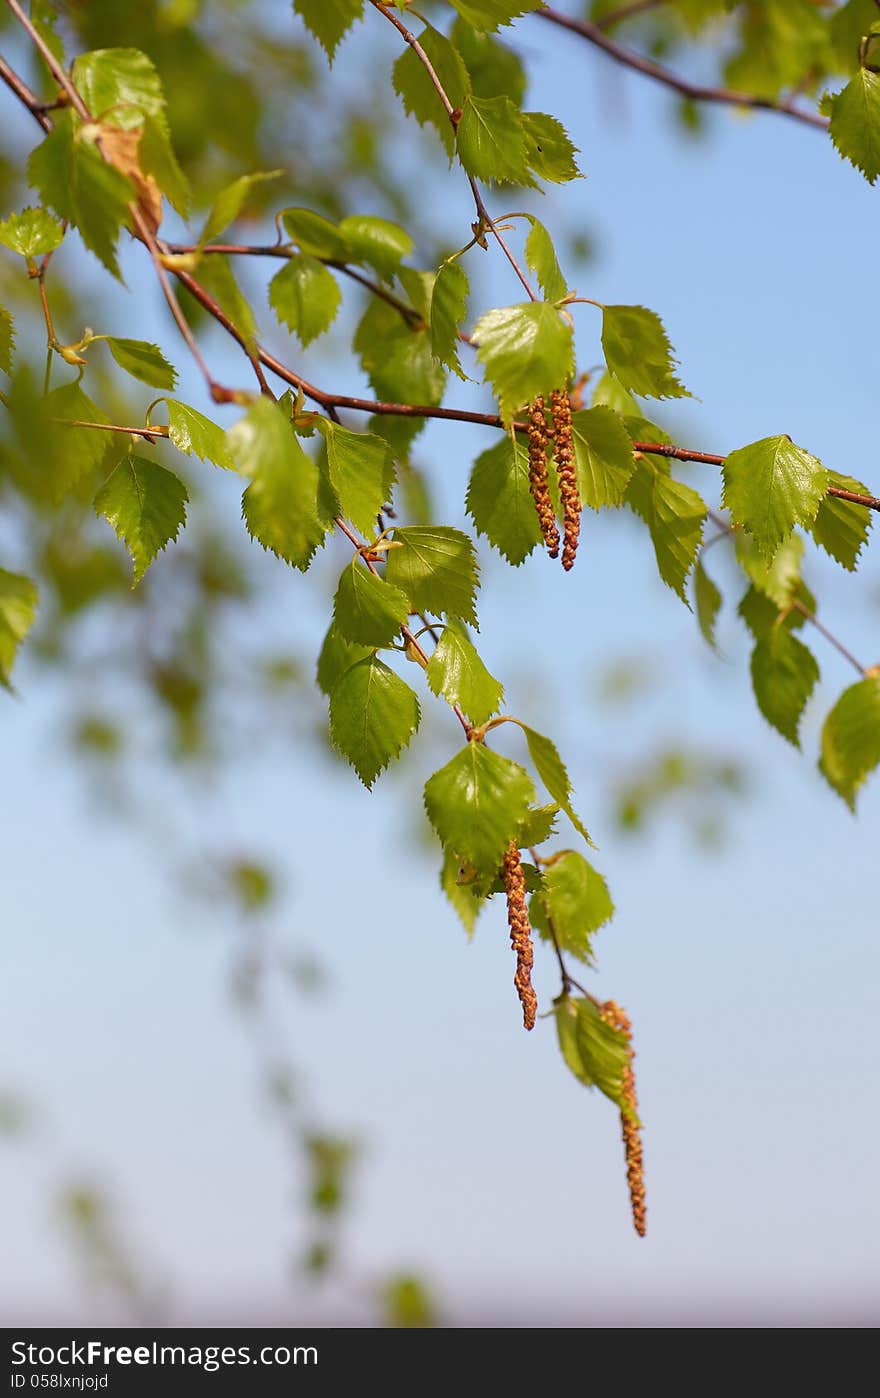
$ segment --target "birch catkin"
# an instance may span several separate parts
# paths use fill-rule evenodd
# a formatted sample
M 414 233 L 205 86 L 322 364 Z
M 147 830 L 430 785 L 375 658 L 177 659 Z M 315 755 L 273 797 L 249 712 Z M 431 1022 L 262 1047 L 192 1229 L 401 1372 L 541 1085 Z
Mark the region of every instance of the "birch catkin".
M 514 983 L 522 1006 L 524 1027 L 529 1031 L 534 1027 L 537 1009 L 537 997 L 531 983 L 531 972 L 533 964 L 533 950 L 531 930 L 526 903 L 526 889 L 519 851 L 516 844 L 512 842 L 504 858 L 503 875 L 507 901 L 507 913 L 511 944 L 516 954 L 516 968 Z
M 555 559 L 558 555 L 560 538 L 549 491 L 547 452 L 549 437 L 543 397 L 539 396 L 530 404 L 528 437 L 529 447 L 529 484 L 544 541 L 550 556 Z
M 633 1221 L 636 1232 L 644 1238 L 646 1232 L 646 1196 L 642 1144 L 640 1130 L 634 1118 L 621 1111 L 621 1126 L 625 1152 L 627 1176 Z M 628 1107 L 635 1113 L 637 1105 L 635 1079 L 632 1063 L 634 1056 L 631 1023 L 625 1011 L 610 999 L 602 1007 L 602 1015 L 605 1020 L 627 1036 L 629 1061 L 623 1077 L 623 1096 Z
M 554 460 L 558 475 L 564 522 L 564 542 L 561 566 L 567 571 L 573 566 L 578 546 L 580 525 L 581 505 L 576 474 L 571 407 L 567 390 L 555 390 L 551 397 L 554 425 Z

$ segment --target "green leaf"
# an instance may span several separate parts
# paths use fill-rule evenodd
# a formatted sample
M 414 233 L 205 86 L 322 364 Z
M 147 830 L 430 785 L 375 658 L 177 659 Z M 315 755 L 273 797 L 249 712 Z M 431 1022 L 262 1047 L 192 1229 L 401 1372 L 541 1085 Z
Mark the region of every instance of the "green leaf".
M 855 572 L 862 548 L 866 544 L 873 521 L 871 510 L 867 507 L 826 494 L 821 500 L 811 530 L 815 542 L 819 545 L 847 570 Z M 854 478 L 829 470 L 828 475 L 829 486 L 862 494 L 870 493 L 865 485 Z
M 339 43 L 351 26 L 362 17 L 364 0 L 293 0 L 293 8 L 325 51 L 331 64 Z
M 503 26 L 511 24 L 515 18 L 539 8 L 543 0 L 451 0 L 454 7 L 466 22 L 478 31 L 492 32 Z
M 698 557 L 694 572 L 694 596 L 698 623 L 702 634 L 707 643 L 713 650 L 717 649 L 716 644 L 715 631 L 718 614 L 722 603 L 722 596 L 717 586 L 705 570 L 701 557 Z
M 808 527 L 813 523 L 829 483 L 829 473 L 820 461 L 798 446 L 786 434 L 760 440 L 731 453 L 726 459 L 723 471 L 724 485 L 723 500 L 733 519 L 752 535 L 761 553 L 769 560 L 779 545 L 797 524 Z
M 349 254 L 348 246 L 338 230 L 337 225 L 310 209 L 301 207 L 292 207 L 282 211 L 280 216 L 286 230 L 301 252 L 326 260 L 345 261 Z
M 751 657 L 751 675 L 756 700 L 759 708 L 768 722 L 796 747 L 800 746 L 799 731 L 800 719 L 819 677 L 819 667 L 810 650 L 784 627 L 775 626 L 757 642 Z
M 570 953 L 584 962 L 592 962 L 591 935 L 613 918 L 614 906 L 605 880 L 582 855 L 573 851 L 564 851 L 543 868 L 541 888 L 531 899 L 530 910 L 532 923 L 547 941 L 554 937 L 562 951 Z
M 169 438 L 177 449 L 186 454 L 191 454 L 225 469 L 236 470 L 235 464 L 228 448 L 226 434 L 222 428 L 193 408 L 177 400 L 165 399 L 169 417 Z
M 77 228 L 85 244 L 114 276 L 120 278 L 116 247 L 120 229 L 128 218 L 128 203 L 136 195 L 131 181 L 103 159 L 94 142 L 82 135 L 82 125 L 74 114 L 67 109 L 55 114 L 53 129 L 32 153 L 28 162 L 28 179 L 43 201 Z
M 672 478 L 654 464 L 651 459 L 645 458 L 638 462 L 626 494 L 626 502 L 648 525 L 654 547 L 659 572 L 662 578 L 689 607 L 685 583 L 700 548 L 706 512 L 705 503 L 696 491 Z
M 467 275 L 458 262 L 448 262 L 441 265 L 433 286 L 430 309 L 430 325 L 431 347 L 434 357 L 463 379 L 467 377 L 462 370 L 458 354 L 458 332 L 467 310 L 469 287 Z
M 487 669 L 473 644 L 465 627 L 458 622 L 450 622 L 443 630 L 428 664 L 426 676 L 429 687 L 435 695 L 442 696 L 452 705 L 458 703 L 472 724 L 481 724 L 498 710 L 503 694 L 503 686 Z
M 520 826 L 518 836 L 518 843 L 521 848 L 540 845 L 554 835 L 559 808 L 556 804 L 531 808 Z
M 237 220 L 255 188 L 264 183 L 276 179 L 285 172 L 280 169 L 267 172 L 256 172 L 241 176 L 221 190 L 215 199 L 204 225 L 199 241 L 201 247 L 216 241 L 220 234 Z
M 568 290 L 566 281 L 560 269 L 552 239 L 545 226 L 534 216 L 529 215 L 530 231 L 526 238 L 524 251 L 527 264 L 537 279 L 546 299 L 552 302 L 557 302 L 566 296 Z
M 394 529 L 394 543 L 401 546 L 391 548 L 387 553 L 386 580 L 402 589 L 409 599 L 411 611 L 459 618 L 476 626 L 475 596 L 478 583 L 478 570 L 473 542 L 465 534 L 453 528 L 414 526 Z
M 54 390 L 40 403 L 44 416 L 45 434 L 40 444 L 40 459 L 29 463 L 39 474 L 40 491 L 53 503 L 57 503 L 90 474 L 104 466 L 115 445 L 111 438 L 115 435 L 92 429 L 65 426 L 61 420 L 107 423 L 111 420 L 81 389 L 78 382 L 71 382 Z
M 552 798 L 567 816 L 573 826 L 589 845 L 593 844 L 590 835 L 573 807 L 571 799 L 573 790 L 566 766 L 552 740 L 526 725 L 519 723 L 526 737 L 529 754 L 538 774 Z
M 19 646 L 23 642 L 35 619 L 38 605 L 38 586 L 28 577 L 0 569 L 0 683 L 6 688 L 11 688 L 11 674 Z
M 353 345 L 378 397 L 385 400 L 422 404 L 437 404 L 442 397 L 446 381 L 446 371 L 433 357 L 429 330 L 408 325 L 398 311 L 378 298 L 372 298 L 357 328 Z M 424 418 L 402 424 L 407 441 L 424 426 Z
M 820 769 L 830 784 L 854 811 L 858 791 L 868 776 L 880 763 L 880 675 L 873 674 L 845 690 L 828 715 L 822 733 Z
M 493 880 L 535 797 L 534 786 L 523 767 L 478 743 L 470 741 L 453 759 L 429 779 L 424 790 L 425 807 L 430 821 L 445 849 L 453 852 L 473 869 L 478 880 Z
M 342 675 L 334 687 L 330 697 L 330 737 L 334 746 L 352 765 L 365 786 L 371 787 L 376 778 L 409 742 L 419 725 L 420 713 L 417 697 L 413 690 L 376 656 L 370 656 L 356 663 Z
M 880 171 L 880 74 L 861 66 L 851 82 L 833 99 L 830 124 L 830 135 L 839 153 L 862 172 L 870 184 L 874 183 Z
M 107 336 L 106 342 L 116 362 L 128 373 L 140 381 L 157 388 L 174 389 L 177 377 L 176 370 L 165 358 L 160 349 L 155 345 L 145 341 Z
M 540 395 L 548 395 L 566 384 L 574 369 L 573 335 L 570 323 L 549 303 L 526 303 L 489 311 L 475 325 L 472 337 L 478 345 L 477 355 L 496 394 L 505 424 L 513 420 L 516 411 Z
M 318 424 L 326 444 L 329 483 L 339 507 L 339 512 L 365 534 L 371 537 L 376 533 L 378 513 L 390 499 L 394 482 L 394 460 L 387 443 L 377 435 L 353 432 L 328 419 L 320 418 Z
M 92 115 L 122 130 L 142 129 L 137 155 L 144 174 L 151 174 L 180 213 L 187 215 L 190 201 L 189 185 L 177 162 L 171 143 L 164 92 L 159 75 L 149 56 L 134 48 L 109 48 L 78 55 L 73 67 L 73 80 Z
M 227 434 L 228 449 L 239 470 L 251 477 L 251 483 L 243 495 L 242 512 L 248 532 L 266 549 L 303 571 L 307 570 L 315 553 L 323 542 L 327 527 L 326 521 L 320 517 L 318 505 L 319 473 L 314 461 L 306 454 L 281 410 L 265 398 L 260 398 Z
M 625 417 L 638 417 L 639 409 L 635 399 L 631 395 L 607 369 L 600 376 L 593 391 L 592 402 L 594 406 L 606 406 Z M 638 439 L 637 435 L 634 440 Z
M 654 312 L 639 306 L 613 305 L 603 307 L 602 342 L 608 368 L 624 388 L 642 396 L 660 398 L 676 398 L 690 395 L 677 379 L 671 346 L 661 320 Z
M 291 257 L 270 282 L 268 294 L 270 303 L 279 320 L 296 334 L 304 347 L 326 332 L 336 317 L 342 298 L 336 279 L 319 260 L 310 255 L 299 254 Z
M 187 492 L 182 482 L 170 471 L 147 458 L 129 455 L 122 460 L 96 495 L 94 505 L 95 513 L 106 518 L 127 548 L 133 563 L 133 585 L 137 584 L 154 558 L 177 536 L 186 519 Z
M 460 919 L 467 933 L 471 936 L 480 912 L 485 905 L 486 897 L 479 884 L 464 872 L 461 859 L 454 851 L 445 850 L 440 877 L 440 885 L 447 898 Z
M 801 576 L 804 541 L 800 535 L 792 534 L 776 551 L 769 563 L 759 552 L 753 540 L 747 535 L 738 532 L 735 539 L 735 550 L 738 563 L 760 593 L 774 602 L 778 611 L 784 610 L 797 596 L 804 600 L 802 593 L 804 587 Z
M 600 1009 L 592 1000 L 565 995 L 555 1002 L 558 1039 L 563 1058 L 574 1076 L 587 1087 L 597 1087 L 623 1111 L 629 1110 L 624 1091 L 624 1082 L 629 1066 L 629 1046 L 626 1034 L 603 1019 Z
M 257 327 L 251 307 L 238 285 L 228 256 L 213 254 L 204 258 L 200 264 L 198 280 L 203 288 L 210 294 L 243 337 L 250 352 L 254 352 Z
M 356 663 L 371 654 L 373 647 L 352 643 L 343 636 L 335 624 L 331 624 L 325 636 L 317 662 L 316 677 L 319 688 L 329 698 L 339 678 Z
M 382 218 L 367 216 L 348 216 L 339 223 L 339 231 L 348 246 L 350 258 L 356 262 L 365 263 L 372 267 L 387 281 L 391 281 L 400 265 L 402 258 L 412 251 L 414 243 L 410 234 L 398 225 Z
M 564 183 L 581 176 L 575 157 L 578 152 L 561 123 L 554 117 L 544 113 L 534 112 L 521 113 L 522 124 L 525 135 L 528 165 L 541 178 L 554 183 Z
M 60 245 L 64 236 L 63 225 L 45 209 L 32 207 L 10 215 L 0 223 L 0 242 L 11 250 L 27 258 L 42 256 L 52 251 Z
M 466 507 L 478 532 L 486 537 L 512 565 L 519 566 L 541 541 L 541 532 L 529 486 L 529 465 L 528 450 L 523 443 L 506 435 L 477 458 L 472 471 L 466 497 Z
M 0 367 L 6 374 L 11 374 L 12 370 L 15 335 L 15 328 L 12 316 L 4 307 L 0 307 Z
M 451 161 L 455 147 L 455 134 L 448 115 L 422 61 L 411 47 L 407 47 L 393 66 L 393 87 L 401 98 L 407 114 L 414 116 L 421 126 L 432 125 L 437 132 Z M 453 108 L 462 108 L 470 91 L 470 79 L 460 54 L 449 40 L 430 25 L 417 37 Z
M 334 601 L 333 617 L 337 631 L 348 641 L 373 647 L 386 646 L 397 637 L 409 614 L 408 599 L 404 593 L 367 569 L 355 558 L 342 572 Z
M 464 103 L 456 134 L 458 154 L 467 173 L 480 180 L 500 183 L 533 184 L 529 171 L 529 151 L 522 113 L 507 96 L 481 98 L 470 95 Z
M 598 406 L 577 412 L 572 415 L 572 423 L 578 484 L 582 503 L 597 511 L 605 506 L 617 507 L 622 503 L 636 464 L 629 435 L 619 416 L 608 407 Z

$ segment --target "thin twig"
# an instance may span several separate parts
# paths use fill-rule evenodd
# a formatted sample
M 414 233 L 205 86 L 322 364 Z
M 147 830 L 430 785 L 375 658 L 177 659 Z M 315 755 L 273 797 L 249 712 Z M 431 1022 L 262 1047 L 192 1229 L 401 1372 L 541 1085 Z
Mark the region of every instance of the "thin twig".
M 635 70 L 667 86 L 690 100 L 746 108 L 773 111 L 815 127 L 828 129 L 829 119 L 817 113 L 808 112 L 783 101 L 734 90 L 692 83 L 640 54 L 624 47 L 608 36 L 596 22 L 573 18 L 547 6 L 534 12 L 537 17 L 577 34 L 603 51 L 620 64 Z

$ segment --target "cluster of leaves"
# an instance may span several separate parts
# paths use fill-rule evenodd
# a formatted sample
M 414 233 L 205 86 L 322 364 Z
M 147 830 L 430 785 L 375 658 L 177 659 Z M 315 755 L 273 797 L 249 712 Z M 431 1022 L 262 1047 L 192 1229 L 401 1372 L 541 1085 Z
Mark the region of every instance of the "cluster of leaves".
M 573 806 L 571 781 L 553 740 L 499 710 L 504 690 L 478 653 L 476 544 L 463 530 L 429 522 L 402 525 L 387 507 L 398 504 L 415 434 L 446 395 L 449 376 L 480 371 L 497 407 L 498 439 L 472 465 L 465 504 L 475 530 L 514 567 L 522 565 L 542 539 L 529 488 L 529 460 L 521 423 L 524 405 L 577 382 L 574 308 L 583 302 L 568 285 L 547 227 L 524 213 L 523 257 L 537 292 L 499 238 L 530 298 L 471 316 L 467 254 L 498 234 L 477 182 L 525 187 L 576 179 L 575 145 L 555 117 L 526 110 L 522 64 L 496 32 L 538 5 L 516 0 L 453 0 L 454 23 L 406 37 L 391 77 L 406 112 L 434 131 L 476 198 L 473 237 L 437 267 L 412 265 L 418 241 L 399 221 L 286 203 L 273 212 L 278 238 L 261 249 L 284 263 L 267 284 L 268 305 L 304 348 L 331 330 L 340 307 L 342 277 L 366 285 L 371 294 L 352 343 L 378 400 L 365 432 L 339 421 L 344 401 L 283 370 L 289 388 L 277 402 L 263 375 L 256 314 L 230 269 L 236 246 L 218 240 L 266 198 L 283 171 L 250 171 L 220 189 L 192 243 L 171 245 L 159 236 L 166 200 L 184 217 L 192 203 L 159 70 L 146 51 L 108 46 L 77 55 L 45 135 L 29 157 L 26 174 L 39 202 L 0 223 L 0 240 L 40 290 L 50 368 L 59 360 L 77 376 L 41 393 L 26 354 L 15 358 L 12 315 L 0 316 L 0 367 L 9 375 L 4 480 L 19 496 L 50 510 L 86 500 L 127 547 L 135 586 L 185 525 L 190 492 L 179 474 L 185 456 L 243 477 L 242 514 L 249 535 L 278 559 L 305 573 L 332 532 L 343 533 L 355 550 L 340 574 L 316 673 L 327 702 L 330 740 L 368 789 L 413 740 L 421 719 L 421 695 L 401 674 L 407 661 L 424 670 L 428 691 L 448 704 L 464 735 L 463 746 L 426 783 L 423 803 L 443 851 L 442 885 L 469 930 L 487 899 L 502 891 L 500 869 L 510 846 L 526 852 L 531 922 L 559 955 L 592 964 L 592 937 L 613 915 L 605 880 L 579 849 L 545 849 L 563 816 L 588 846 L 588 832 Z M 756 700 L 767 720 L 793 744 L 819 676 L 818 664 L 799 634 L 817 613 L 801 574 L 806 534 L 848 571 L 855 569 L 871 523 L 868 508 L 835 492 L 867 493 L 781 434 L 735 449 L 723 464 L 723 521 L 747 587 L 738 609 L 754 640 L 751 668 Z M 710 642 L 722 597 L 702 561 L 709 507 L 697 490 L 674 477 L 667 436 L 638 401 L 687 398 L 663 323 L 649 308 L 589 301 L 585 317 L 598 311 L 605 367 L 588 403 L 581 386 L 573 394 L 574 463 L 581 505 L 593 514 L 625 507 L 646 527 L 661 579 L 690 607 Z M 173 277 L 242 345 L 262 391 L 223 390 L 209 377 L 211 396 L 245 408 L 230 431 L 174 396 L 177 371 L 154 343 L 90 330 L 66 345 L 58 339 L 49 307 L 57 259 L 64 257 L 72 230 L 115 278 L 122 230 L 132 232 L 164 282 Z M 827 20 L 804 0 L 774 0 L 761 23 L 778 65 L 772 80 L 756 63 L 754 6 L 741 7 L 743 47 L 729 63 L 727 77 L 773 98 L 809 71 L 853 70 L 847 87 L 829 101 L 834 143 L 872 179 L 880 172 L 875 25 L 851 2 Z M 821 771 L 849 805 L 880 758 L 880 672 L 870 669 L 836 701 L 823 728 Z M 563 1056 L 575 1075 L 626 1109 L 627 1040 L 587 994 L 575 1001 L 565 972 L 556 1019 Z M 124 374 L 163 395 L 144 408 L 143 427 L 120 423 L 83 388 L 101 342 Z M 13 570 L 0 571 L 0 680 L 8 686 L 15 657 L 37 614 L 37 583 Z M 364 0 L 296 0 L 294 8 L 329 56 L 365 10 Z M 496 751 L 486 739 L 511 722 L 524 736 L 529 767 Z M 726 5 L 676 5 L 695 32 Z M 851 32 L 858 30 L 857 61 L 843 62 Z M 403 24 L 377 2 L 369 15 Z

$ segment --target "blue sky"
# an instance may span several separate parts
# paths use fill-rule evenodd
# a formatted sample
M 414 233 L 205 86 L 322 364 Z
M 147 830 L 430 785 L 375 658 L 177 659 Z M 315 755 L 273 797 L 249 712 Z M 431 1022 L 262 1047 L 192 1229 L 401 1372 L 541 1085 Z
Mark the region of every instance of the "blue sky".
M 0 735 L 6 799 L 2 1051 L 5 1081 L 31 1098 L 44 1124 L 0 1159 L 16 1275 L 0 1282 L 0 1306 L 10 1322 L 95 1321 L 118 1313 L 78 1287 L 51 1211 L 52 1191 L 74 1172 L 107 1185 L 137 1257 L 171 1288 L 173 1317 L 215 1324 L 369 1317 L 370 1285 L 391 1267 L 423 1271 L 449 1321 L 578 1325 L 856 1323 L 876 1317 L 878 1216 L 874 1184 L 878 953 L 870 887 L 880 787 L 868 788 L 855 822 L 814 771 L 822 715 L 851 675 L 817 636 L 822 688 L 806 719 L 803 756 L 767 728 L 749 696 L 748 654 L 728 597 L 720 661 L 705 648 L 693 618 L 659 581 L 646 537 L 627 519 L 589 518 L 571 577 L 540 557 L 515 573 L 485 552 L 480 614 L 486 661 L 508 681 L 508 708 L 558 735 L 619 910 L 599 939 L 598 989 L 625 1004 L 635 1024 L 649 1194 L 649 1238 L 631 1233 L 615 1112 L 565 1073 L 548 1023 L 528 1037 L 520 1028 L 502 908 L 492 909 L 469 944 L 435 889 L 435 857 L 415 837 L 418 779 L 453 752 L 459 736 L 440 713 L 404 768 L 368 795 L 342 766 L 308 748 L 269 738 L 194 801 L 145 773 L 143 796 L 156 821 L 222 848 L 271 850 L 290 890 L 278 932 L 319 954 L 331 981 L 324 998 L 279 1000 L 285 1034 L 319 1118 L 366 1144 L 345 1233 L 346 1288 L 313 1297 L 291 1282 L 291 1254 L 302 1235 L 297 1178 L 261 1094 L 248 1035 L 227 1001 L 231 932 L 177 893 L 145 843 L 102 808 L 63 758 L 60 696 L 23 665 L 20 702 L 7 703 Z M 782 430 L 834 467 L 880 486 L 872 439 L 877 357 L 870 337 L 877 196 L 818 133 L 773 116 L 712 115 L 706 141 L 679 137 L 669 96 L 541 24 L 517 28 L 532 69 L 531 104 L 566 120 L 589 178 L 546 199 L 545 221 L 594 234 L 598 256 L 576 280 L 583 296 L 648 305 L 663 315 L 696 401 L 667 415 L 682 443 L 720 452 Z M 609 780 L 661 745 L 683 738 L 704 752 L 740 758 L 751 772 L 751 795 L 732 809 L 726 844 L 708 856 L 671 816 L 635 842 L 616 829 L 606 798 Z M 871 552 L 855 580 L 817 559 L 810 572 L 824 617 L 868 664 L 877 659 L 878 570 Z M 436 425 L 419 448 L 454 521 L 462 520 L 468 465 L 494 434 Z M 614 711 L 596 700 L 596 677 L 610 662 L 639 658 L 655 679 L 651 697 Z M 273 582 L 277 633 L 313 650 L 319 630 L 298 575 Z M 436 203 L 450 228 L 467 221 L 460 175 L 437 176 Z M 316 354 L 304 371 L 319 382 L 361 387 L 355 371 Z M 598 322 L 577 308 L 580 364 L 597 359 Z M 518 298 L 511 276 L 494 253 L 487 304 Z M 550 958 L 539 952 L 537 985 L 545 1006 L 557 989 Z M 172 327 L 153 309 L 156 336 L 182 367 Z M 328 584 L 345 557 L 337 545 L 318 570 Z M 235 481 L 218 483 L 235 521 Z M 192 376 L 182 397 L 206 408 Z M 353 74 L 344 50 L 338 81 Z M 700 488 L 718 494 L 707 467 Z

